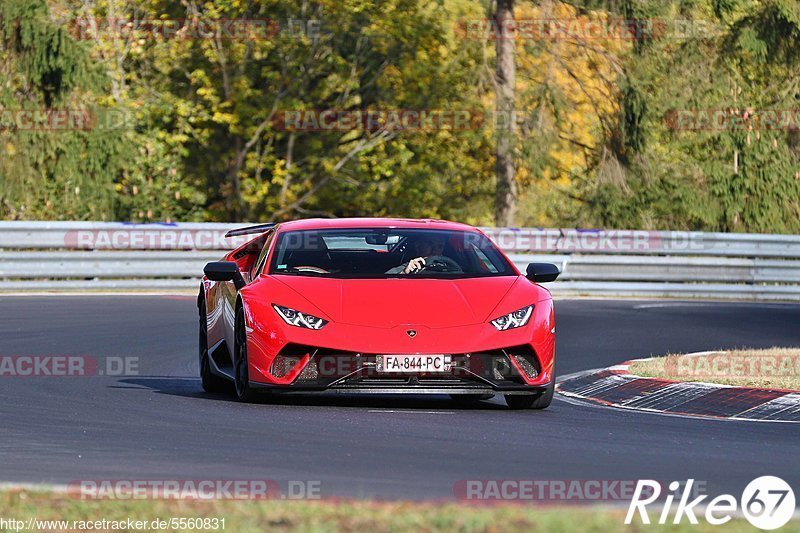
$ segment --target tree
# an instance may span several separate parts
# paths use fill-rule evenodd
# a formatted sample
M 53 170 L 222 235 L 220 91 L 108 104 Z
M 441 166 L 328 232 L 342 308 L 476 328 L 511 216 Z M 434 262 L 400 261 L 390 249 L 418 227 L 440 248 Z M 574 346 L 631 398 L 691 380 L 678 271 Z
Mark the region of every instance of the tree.
M 662 35 L 645 36 L 636 43 L 630 57 L 625 58 L 624 98 L 617 130 L 608 140 L 624 178 L 616 182 L 585 181 L 582 188 L 590 210 L 607 226 L 624 227 L 705 229 L 714 231 L 791 232 L 800 231 L 800 160 L 792 145 L 791 124 L 771 122 L 772 117 L 793 109 L 800 94 L 797 83 L 800 72 L 796 3 L 781 0 L 712 2 L 637 3 L 633 16 L 683 22 L 682 27 L 691 31 L 677 36 L 673 25 Z
M 496 168 L 496 197 L 495 222 L 497 226 L 513 226 L 518 195 L 515 168 L 515 94 L 516 76 L 515 39 L 513 34 L 506 38 L 504 28 L 513 28 L 515 0 L 498 0 L 494 19 L 498 29 L 496 40 L 496 111 L 497 123 Z
M 204 200 L 193 187 L 185 185 L 177 171 L 177 154 L 151 120 L 148 102 L 144 104 L 135 91 L 141 91 L 130 57 L 138 61 L 139 46 L 132 37 L 120 40 L 118 35 L 101 37 L 95 29 L 86 33 L 76 32 L 76 21 L 112 16 L 116 0 L 99 7 L 88 1 L 78 8 L 56 5 L 52 12 L 44 0 L 8 0 L 0 4 L 0 50 L 4 83 L 0 92 L 0 114 L 5 120 L 0 126 L 0 144 L 4 157 L 0 158 L 0 210 L 5 218 L 116 220 L 162 220 L 195 218 Z M 27 113 L 38 118 L 32 126 L 23 120 Z M 50 117 L 68 116 L 72 121 L 58 122 Z M 128 50 L 130 56 L 122 57 L 119 50 Z

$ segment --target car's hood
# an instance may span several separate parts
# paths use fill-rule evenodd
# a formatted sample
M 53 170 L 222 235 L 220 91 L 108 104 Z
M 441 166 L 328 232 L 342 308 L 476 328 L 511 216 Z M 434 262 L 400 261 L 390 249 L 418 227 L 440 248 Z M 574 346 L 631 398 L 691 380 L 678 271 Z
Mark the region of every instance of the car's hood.
M 452 280 L 409 278 L 369 279 L 346 279 L 294 276 L 272 276 L 306 299 L 333 321 L 350 324 L 384 328 L 390 328 L 400 325 L 425 325 L 432 328 L 452 327 L 481 323 L 493 317 L 489 316 L 520 278 L 513 276 L 503 276 Z

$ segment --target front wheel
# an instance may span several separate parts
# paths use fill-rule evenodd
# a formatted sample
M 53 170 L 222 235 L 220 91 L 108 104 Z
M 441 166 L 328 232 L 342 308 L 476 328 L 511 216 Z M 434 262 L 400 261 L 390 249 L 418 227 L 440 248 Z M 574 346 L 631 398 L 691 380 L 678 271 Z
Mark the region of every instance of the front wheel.
M 252 402 L 256 399 L 256 394 L 249 381 L 249 373 L 247 347 L 246 326 L 246 322 L 243 308 L 237 309 L 235 324 L 235 391 L 238 400 L 244 402 Z
M 553 375 L 550 385 L 542 392 L 532 394 L 520 395 L 506 395 L 505 398 L 506 403 L 510 409 L 535 409 L 539 410 L 547 408 L 551 403 L 554 395 L 555 381 L 555 375 Z

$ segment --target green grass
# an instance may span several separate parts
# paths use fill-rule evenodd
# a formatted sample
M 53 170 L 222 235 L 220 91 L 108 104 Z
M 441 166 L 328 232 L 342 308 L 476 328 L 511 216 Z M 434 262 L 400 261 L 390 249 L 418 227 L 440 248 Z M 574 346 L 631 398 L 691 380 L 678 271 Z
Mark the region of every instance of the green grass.
M 761 388 L 800 390 L 800 348 L 790 348 L 775 347 L 767 349 L 747 349 L 715 352 L 707 355 L 694 356 L 673 354 L 635 362 L 629 368 L 630 373 L 638 376 L 658 378 L 679 381 L 715 383 L 727 385 Z
M 714 532 L 723 531 L 753 531 L 752 526 L 742 520 L 735 520 L 721 527 L 710 526 L 702 521 L 697 527 L 686 523 L 680 526 L 648 526 L 637 523 L 624 527 L 625 508 L 548 507 L 531 504 L 471 505 L 467 503 L 338 501 L 212 501 L 138 500 L 82 500 L 63 494 L 24 490 L 7 490 L 0 492 L 0 518 L 23 520 L 33 517 L 40 520 L 143 520 L 204 517 L 225 519 L 225 531 L 234 532 L 290 531 L 392 532 L 408 531 L 421 532 L 445 531 L 482 532 L 522 531 L 555 533 L 559 532 L 660 531 Z M 782 531 L 800 531 L 799 521 L 791 521 Z M 657 511 L 652 511 L 650 519 L 656 520 Z

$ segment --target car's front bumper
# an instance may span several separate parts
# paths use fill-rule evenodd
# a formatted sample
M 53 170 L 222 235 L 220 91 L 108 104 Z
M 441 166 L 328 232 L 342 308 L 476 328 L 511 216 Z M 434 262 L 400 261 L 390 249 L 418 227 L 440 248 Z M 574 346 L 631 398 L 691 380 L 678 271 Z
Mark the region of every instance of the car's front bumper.
M 538 392 L 544 392 L 548 387 L 532 387 L 528 386 L 520 388 L 497 390 L 490 387 L 480 386 L 433 386 L 429 385 L 381 386 L 376 385 L 364 386 L 335 386 L 328 388 L 309 388 L 294 386 L 280 386 L 250 382 L 253 388 L 281 394 L 305 394 L 328 393 L 351 394 L 374 394 L 378 395 L 395 394 L 442 395 L 494 395 L 498 394 L 509 395 L 525 395 Z
M 450 366 L 446 371 L 433 373 L 402 373 L 380 372 L 379 355 L 317 349 L 305 346 L 292 346 L 274 358 L 269 374 L 276 376 L 283 383 L 270 383 L 253 379 L 251 385 L 261 388 L 268 388 L 278 391 L 321 391 L 374 393 L 467 394 L 527 393 L 547 389 L 552 379 L 550 372 L 543 372 L 540 361 L 529 345 L 478 353 L 462 354 L 449 354 Z

